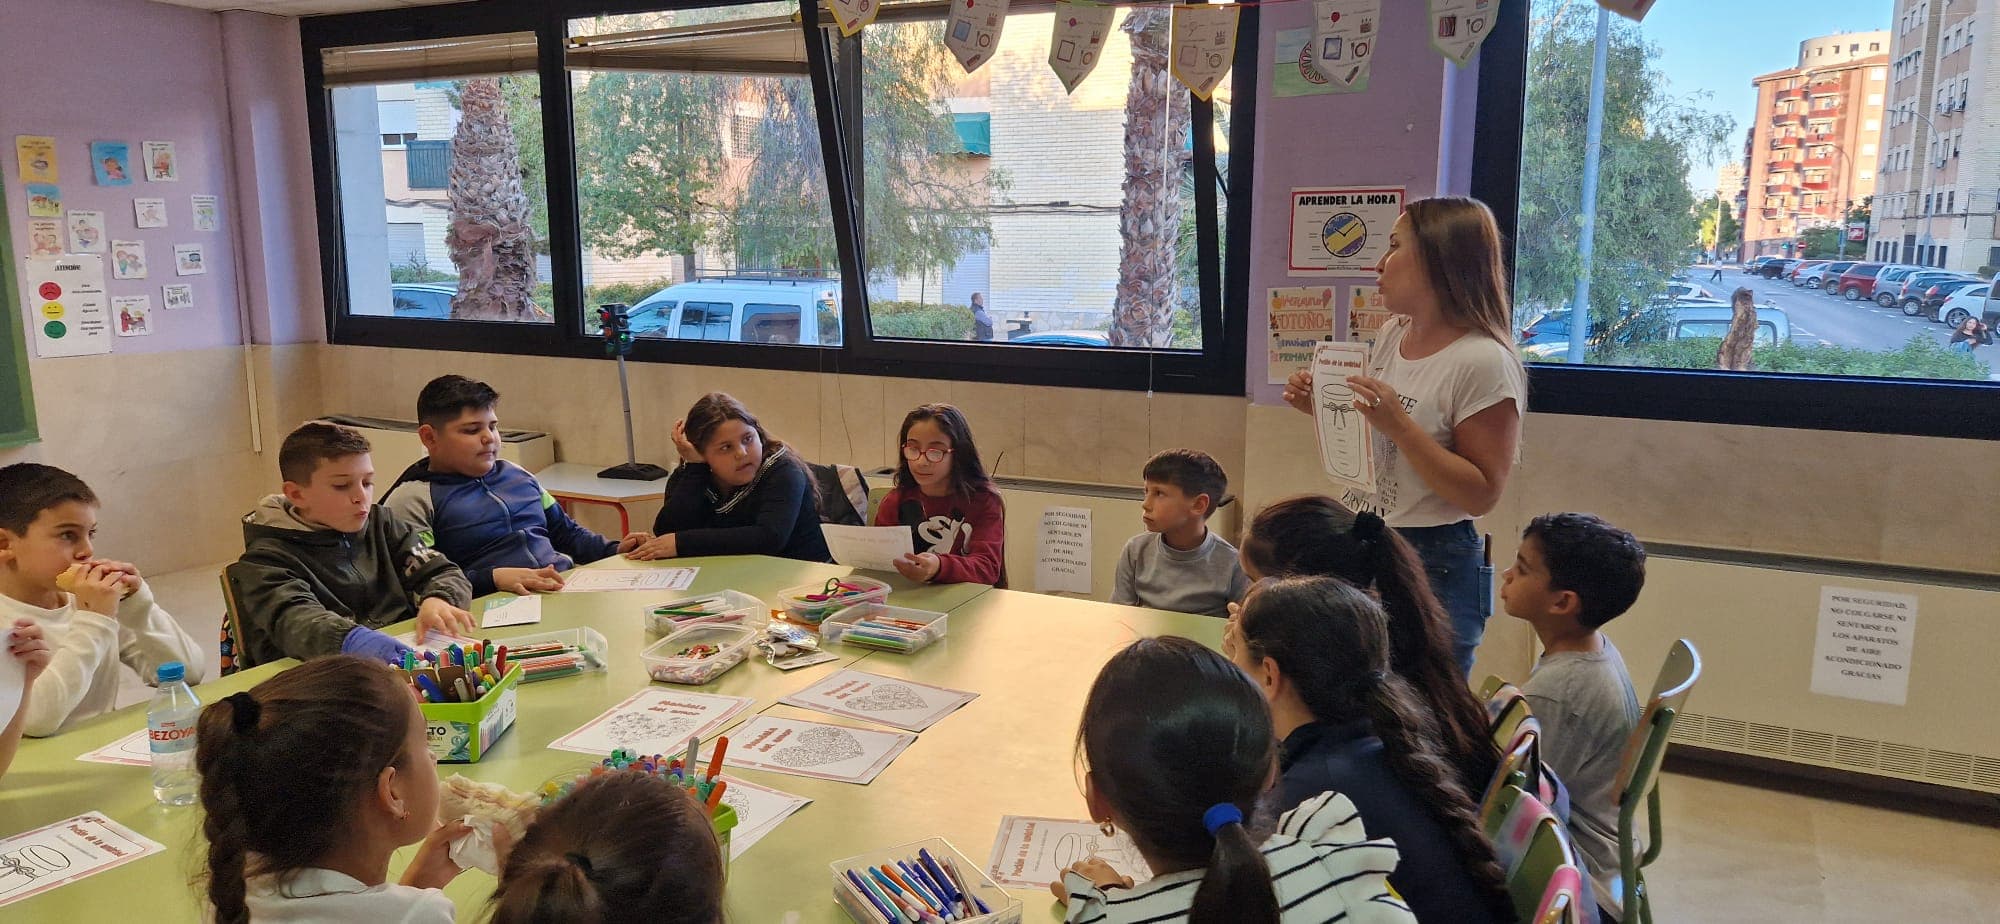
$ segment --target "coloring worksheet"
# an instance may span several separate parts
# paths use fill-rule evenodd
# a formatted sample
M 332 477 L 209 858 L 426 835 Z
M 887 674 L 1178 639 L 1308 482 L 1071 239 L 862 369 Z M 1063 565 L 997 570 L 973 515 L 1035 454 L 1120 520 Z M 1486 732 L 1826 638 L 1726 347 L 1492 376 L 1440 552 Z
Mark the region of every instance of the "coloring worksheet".
M 689 737 L 706 737 L 723 729 L 735 717 L 753 704 L 750 698 L 650 688 L 637 693 L 582 726 L 549 744 L 549 748 L 578 752 L 602 757 L 621 747 L 643 755 L 685 753 Z M 733 758 L 736 752 L 733 748 L 726 757 Z
M 1116 870 L 1140 883 L 1151 878 L 1152 872 L 1134 844 L 1122 832 L 1106 837 L 1097 824 L 1086 821 L 1004 815 L 992 847 L 987 874 L 1003 888 L 1041 889 L 1058 880 L 1072 863 L 1095 856 L 1104 860 Z
M 150 741 L 148 729 L 142 728 L 106 745 L 76 757 L 80 761 L 144 767 L 151 767 Z
M 565 577 L 563 592 L 588 592 L 642 590 L 684 590 L 691 585 L 700 568 L 694 567 L 637 570 L 581 569 Z
M 844 717 L 860 719 L 913 731 L 922 731 L 976 698 L 978 694 L 847 669 L 843 670 L 782 699 L 782 703 Z
M 731 833 L 730 859 L 734 860 L 790 816 L 810 803 L 810 799 L 755 784 L 728 774 L 720 774 L 718 778 L 728 783 L 722 801 L 736 812 L 737 824 Z
M 1314 386 L 1313 402 L 1321 457 L 1325 473 L 1336 483 L 1372 493 L 1376 490 L 1372 428 L 1354 406 L 1355 394 L 1346 381 L 1349 376 L 1364 374 L 1369 346 L 1365 344 L 1349 342 L 1323 342 L 1316 345 L 1312 369 Z
M 881 773 L 917 736 L 913 734 L 856 728 L 759 715 L 750 717 L 733 731 L 724 765 L 865 785 Z
M 912 531 L 906 526 L 877 527 L 822 524 L 821 529 L 832 556 L 837 563 L 853 568 L 891 573 L 895 572 L 894 560 L 912 553 L 914 549 Z
M 482 629 L 499 628 L 539 623 L 543 619 L 542 599 L 540 595 L 530 594 L 523 596 L 490 599 L 480 614 L 480 625 Z
M 97 813 L 87 813 L 0 840 L 0 907 L 163 850 L 160 845 Z

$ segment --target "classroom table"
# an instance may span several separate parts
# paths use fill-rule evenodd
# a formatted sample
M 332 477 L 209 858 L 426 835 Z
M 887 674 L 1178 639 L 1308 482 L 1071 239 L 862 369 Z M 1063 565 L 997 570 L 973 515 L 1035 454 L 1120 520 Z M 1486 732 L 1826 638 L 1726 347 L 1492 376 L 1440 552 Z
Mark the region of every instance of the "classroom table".
M 777 704 L 777 700 L 846 667 L 977 692 L 980 697 L 925 731 L 870 785 L 860 786 L 725 766 L 731 775 L 814 800 L 752 847 L 732 867 L 726 912 L 735 923 L 781 921 L 794 911 L 800 924 L 849 920 L 831 898 L 830 860 L 939 835 L 983 866 L 1001 815 L 1085 816 L 1073 760 L 1075 725 L 1087 689 L 1105 658 L 1139 635 L 1179 634 L 1219 646 L 1222 620 L 967 585 L 921 586 L 890 575 L 893 604 L 950 612 L 948 636 L 911 656 L 832 644 L 840 660 L 790 672 L 779 672 L 755 657 L 704 687 L 675 688 L 753 698 L 745 717 L 759 712 L 840 724 L 864 724 Z M 159 921 L 200 920 L 200 894 L 189 880 L 200 871 L 199 810 L 155 805 L 145 768 L 77 762 L 75 758 L 143 726 L 143 704 L 92 720 L 55 738 L 26 741 L 0 788 L 0 834 L 16 833 L 93 810 L 167 846 L 166 851 L 8 906 L 0 916 L 20 920 L 81 920 L 91 912 L 134 907 L 131 896 L 145 896 L 145 913 Z M 527 685 L 520 690 L 517 722 L 480 763 L 439 765 L 441 775 L 457 773 L 524 791 L 593 762 L 589 756 L 545 746 L 649 684 L 637 653 L 654 639 L 644 630 L 642 609 L 662 596 L 657 592 L 610 592 L 548 596 L 542 624 L 490 631 L 494 640 L 589 624 L 610 642 L 609 671 Z M 844 567 L 759 557 L 677 560 L 660 566 L 700 566 L 692 592 L 734 588 L 771 600 L 785 587 L 849 573 Z M 463 921 L 480 920 L 493 878 L 470 870 L 446 888 Z M 295 663 L 281 661 L 204 684 L 196 690 L 205 703 L 243 689 Z M 1019 892 L 1030 920 L 1059 920 L 1060 913 L 1046 892 Z M 400 850 L 390 869 L 398 876 L 413 848 Z M 587 567 L 648 567 L 615 559 Z
M 575 463 L 556 463 L 534 473 L 536 479 L 558 502 L 564 511 L 573 514 L 573 504 L 579 503 L 606 506 L 616 509 L 620 518 L 620 536 L 628 534 L 632 531 L 626 504 L 650 501 L 663 501 L 667 478 L 650 480 L 612 479 L 599 477 L 600 466 Z

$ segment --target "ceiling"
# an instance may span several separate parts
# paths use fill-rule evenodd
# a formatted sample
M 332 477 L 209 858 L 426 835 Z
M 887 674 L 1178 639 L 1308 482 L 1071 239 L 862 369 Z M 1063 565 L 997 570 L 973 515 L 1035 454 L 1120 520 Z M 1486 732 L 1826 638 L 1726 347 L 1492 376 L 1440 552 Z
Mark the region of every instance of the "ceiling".
M 437 5 L 463 0 L 154 0 L 162 3 L 210 11 L 243 10 L 293 17 Z

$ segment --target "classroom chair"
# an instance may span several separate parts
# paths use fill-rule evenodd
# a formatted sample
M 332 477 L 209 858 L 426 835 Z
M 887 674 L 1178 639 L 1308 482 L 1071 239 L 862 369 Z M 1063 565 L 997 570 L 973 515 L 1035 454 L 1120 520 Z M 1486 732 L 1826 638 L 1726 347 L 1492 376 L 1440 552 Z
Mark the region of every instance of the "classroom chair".
M 1540 793 L 1540 786 L 1530 786 L 1530 768 L 1539 770 L 1538 749 L 1539 729 L 1534 729 L 1522 735 L 1502 751 L 1493 777 L 1483 795 L 1480 811 L 1481 820 L 1489 827 L 1511 808 L 1511 803 L 1503 805 L 1501 800 L 1508 789 L 1517 788 L 1523 791 Z M 1535 772 L 1535 782 L 1539 783 L 1540 772 Z M 1549 804 L 1549 800 L 1543 800 L 1544 804 Z
M 1504 749 L 1511 745 L 1524 724 L 1534 721 L 1529 704 L 1524 695 L 1510 685 L 1507 690 L 1514 690 L 1511 698 L 1504 701 L 1499 697 L 1488 700 L 1488 709 L 1492 738 L 1496 747 Z M 1508 695 L 1503 691 L 1501 697 Z
M 821 522 L 845 525 L 866 525 L 869 508 L 869 487 L 860 469 L 852 465 L 808 463 L 808 468 L 817 486 L 818 504 Z
M 1518 920 L 1539 924 L 1545 920 L 1566 920 L 1560 916 L 1550 919 L 1542 916 L 1551 907 L 1566 906 L 1578 914 L 1590 905 L 1583 901 L 1582 862 L 1565 828 L 1550 808 L 1518 786 L 1506 786 L 1499 801 L 1506 806 L 1505 817 L 1488 831 L 1500 864 L 1507 877 L 1509 893 L 1515 903 Z M 1566 902 L 1560 896 L 1566 892 L 1570 896 Z
M 1619 827 L 1621 920 L 1651 924 L 1652 918 L 1642 870 L 1657 860 L 1662 848 L 1662 813 L 1657 781 L 1672 727 L 1701 671 L 1701 658 L 1692 643 L 1682 638 L 1671 648 L 1624 753 L 1619 780 Z M 1643 801 L 1647 811 L 1644 850 L 1641 854 L 1638 810 Z
M 240 607 L 225 567 L 219 574 L 225 611 L 220 629 L 219 650 L 219 676 L 228 676 L 238 671 L 244 665 L 238 664 L 242 635 L 240 621 Z
M 1533 918 L 1529 919 L 1534 924 L 1595 924 L 1592 920 L 1584 918 L 1583 879 L 1581 868 L 1571 865 L 1566 865 L 1558 868 L 1550 878 L 1547 890 Z
M 1503 688 L 1513 687 L 1512 683 L 1497 675 L 1489 675 L 1478 690 L 1477 694 L 1481 699 L 1489 702 L 1489 708 L 1492 701 L 1503 692 Z

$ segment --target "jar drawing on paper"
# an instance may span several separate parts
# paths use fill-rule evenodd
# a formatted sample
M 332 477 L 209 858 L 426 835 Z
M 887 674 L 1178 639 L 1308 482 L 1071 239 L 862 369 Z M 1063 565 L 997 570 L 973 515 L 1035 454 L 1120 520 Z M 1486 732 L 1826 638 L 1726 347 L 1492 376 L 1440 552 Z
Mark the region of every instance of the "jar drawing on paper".
M 1353 480 L 1362 477 L 1366 460 L 1362 454 L 1369 450 L 1364 421 L 1354 406 L 1354 392 L 1345 382 L 1329 382 L 1319 385 L 1319 436 L 1322 459 L 1329 473 L 1337 477 Z

